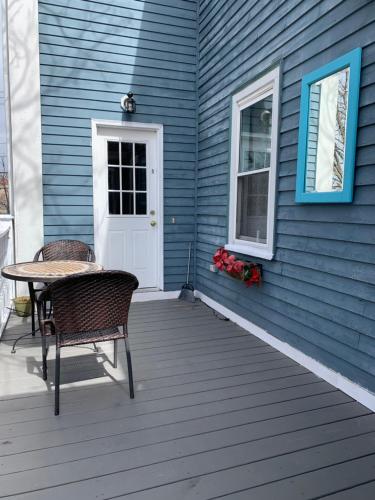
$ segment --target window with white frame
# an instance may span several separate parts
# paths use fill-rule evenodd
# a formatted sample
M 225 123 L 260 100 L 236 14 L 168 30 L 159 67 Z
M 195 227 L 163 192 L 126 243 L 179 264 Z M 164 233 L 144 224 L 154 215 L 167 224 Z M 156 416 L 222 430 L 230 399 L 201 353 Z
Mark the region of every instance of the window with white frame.
M 272 259 L 273 255 L 274 220 L 278 123 L 279 95 L 279 68 L 275 68 L 233 96 L 232 101 L 231 168 L 229 238 L 226 249 L 257 257 Z

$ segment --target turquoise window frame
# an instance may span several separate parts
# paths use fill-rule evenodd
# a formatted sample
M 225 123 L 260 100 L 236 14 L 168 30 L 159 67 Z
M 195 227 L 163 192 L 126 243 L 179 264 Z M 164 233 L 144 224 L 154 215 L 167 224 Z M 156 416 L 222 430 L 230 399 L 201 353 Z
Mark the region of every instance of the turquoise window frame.
M 314 71 L 302 77 L 299 133 L 298 142 L 297 176 L 296 183 L 296 192 L 295 201 L 298 203 L 350 203 L 353 199 L 353 193 L 356 149 L 357 127 L 360 84 L 361 68 L 361 48 L 357 48 Z M 305 192 L 305 186 L 308 131 L 310 90 L 310 86 L 314 83 L 339 71 L 348 67 L 350 68 L 349 77 L 349 88 L 347 122 L 345 145 L 344 172 L 344 180 L 342 191 L 322 192 Z

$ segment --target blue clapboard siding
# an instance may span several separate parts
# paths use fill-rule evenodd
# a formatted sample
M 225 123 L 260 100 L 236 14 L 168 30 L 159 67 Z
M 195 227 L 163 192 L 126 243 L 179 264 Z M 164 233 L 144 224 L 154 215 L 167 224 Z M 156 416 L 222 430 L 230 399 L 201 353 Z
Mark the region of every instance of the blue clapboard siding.
M 77 238 L 93 245 L 92 168 L 91 145 L 91 119 L 124 120 L 119 99 L 131 88 L 135 94 L 138 112 L 131 120 L 164 124 L 165 262 L 165 290 L 176 290 L 184 283 L 188 242 L 194 238 L 195 218 L 196 118 L 196 50 L 197 8 L 196 1 L 174 0 L 143 1 L 137 0 L 39 0 L 39 8 L 41 79 L 45 241 L 60 238 Z M 173 216 L 177 224 L 170 224 Z
M 199 73 L 198 84 L 199 112 L 199 141 L 197 187 L 197 242 L 196 285 L 199 290 L 288 343 L 358 383 L 375 391 L 375 86 L 375 3 L 367 0 L 348 1 L 336 0 L 239 0 L 235 2 L 201 0 L 199 8 Z M 271 261 L 256 260 L 264 265 L 264 284 L 262 288 L 248 288 L 236 281 L 208 270 L 216 247 L 226 243 L 229 186 L 230 112 L 231 94 L 282 58 L 282 78 L 275 258 Z M 353 204 L 346 205 L 298 206 L 294 203 L 301 76 L 357 47 L 363 47 L 360 105 L 356 165 L 356 185 Z

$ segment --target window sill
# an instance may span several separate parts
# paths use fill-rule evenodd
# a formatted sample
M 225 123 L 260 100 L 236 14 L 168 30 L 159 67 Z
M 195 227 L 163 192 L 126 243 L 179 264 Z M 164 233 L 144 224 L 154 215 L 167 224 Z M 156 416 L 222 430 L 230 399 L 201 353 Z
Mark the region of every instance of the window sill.
M 243 245 L 239 244 L 227 244 L 223 247 L 227 250 L 246 255 L 253 257 L 261 258 L 267 260 L 272 260 L 274 256 L 273 252 L 271 250 L 262 248 L 258 248 L 254 246 Z

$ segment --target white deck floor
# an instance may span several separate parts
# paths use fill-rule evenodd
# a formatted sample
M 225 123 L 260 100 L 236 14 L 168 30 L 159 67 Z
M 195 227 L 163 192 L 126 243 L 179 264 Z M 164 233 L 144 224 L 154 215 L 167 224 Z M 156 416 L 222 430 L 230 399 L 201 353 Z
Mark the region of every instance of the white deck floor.
M 375 498 L 375 416 L 370 411 L 294 362 L 230 322 L 220 320 L 206 306 L 175 301 L 134 303 L 129 327 L 135 377 L 136 400 L 129 400 L 123 349 L 119 354 L 119 369 L 111 368 L 112 346 L 105 343 L 97 356 L 90 347 L 63 349 L 61 400 L 61 415 L 55 418 L 53 410 L 53 362 L 49 361 L 50 377 L 46 384 L 41 377 L 41 351 L 39 338 L 23 340 L 14 356 L 10 352 L 11 341 L 30 326 L 23 321 L 12 316 L 0 347 L 0 496 L 28 500 L 68 500 L 123 498 L 141 500 L 176 500 L 226 498 L 236 500 L 287 500 L 321 498 L 366 500 Z M 49 356 L 53 360 L 53 348 Z

